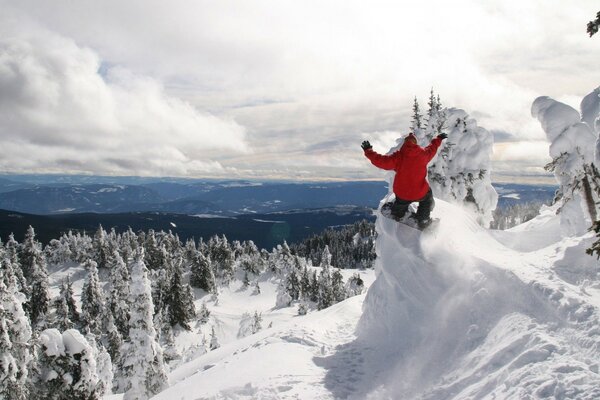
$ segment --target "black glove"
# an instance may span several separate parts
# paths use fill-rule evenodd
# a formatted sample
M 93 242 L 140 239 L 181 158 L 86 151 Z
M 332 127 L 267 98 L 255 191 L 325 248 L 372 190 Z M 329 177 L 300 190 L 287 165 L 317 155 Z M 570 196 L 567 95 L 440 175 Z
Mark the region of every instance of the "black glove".
M 448 139 L 448 135 L 446 133 L 442 133 L 437 136 L 437 137 L 442 140 L 446 139 L 447 137 Z
M 367 150 L 372 148 L 371 143 L 370 145 L 369 141 L 363 141 L 361 145 L 361 146 L 363 150 Z

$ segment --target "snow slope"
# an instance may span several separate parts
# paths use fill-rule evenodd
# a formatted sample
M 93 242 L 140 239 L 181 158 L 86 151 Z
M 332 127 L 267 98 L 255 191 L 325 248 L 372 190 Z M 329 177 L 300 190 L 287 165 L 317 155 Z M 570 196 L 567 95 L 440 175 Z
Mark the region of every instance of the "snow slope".
M 597 261 L 583 252 L 590 243 L 590 235 L 560 239 L 558 218 L 548 208 L 537 218 L 510 231 L 493 233 L 482 228 L 461 209 L 439 200 L 433 213 L 442 219 L 436 234 L 424 235 L 386 219 L 378 218 L 377 266 L 379 275 L 366 296 L 363 315 L 358 326 L 359 339 L 377 343 L 373 357 L 379 370 L 375 381 L 369 383 L 357 397 L 412 399 L 495 398 L 547 398 L 600 399 L 600 376 L 598 372 L 600 356 L 600 328 L 598 324 L 600 297 Z
M 377 221 L 377 277 L 366 295 L 354 297 L 325 310 L 300 317 L 288 313 L 287 321 L 225 345 L 182 365 L 170 374 L 171 387 L 154 398 L 159 399 L 442 399 L 527 399 L 531 398 L 600 399 L 600 326 L 599 322 L 600 282 L 598 261 L 584 253 L 592 240 L 591 235 L 561 237 L 559 219 L 552 208 L 545 208 L 539 217 L 509 231 L 489 231 L 482 228 L 466 211 L 438 199 L 434 214 L 442 220 L 436 233 L 424 234 L 380 216 Z

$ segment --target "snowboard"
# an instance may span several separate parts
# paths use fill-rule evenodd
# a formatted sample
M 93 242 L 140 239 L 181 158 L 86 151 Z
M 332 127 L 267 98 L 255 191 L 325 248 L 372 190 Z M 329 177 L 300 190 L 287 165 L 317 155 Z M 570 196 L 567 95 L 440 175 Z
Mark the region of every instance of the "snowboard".
M 436 229 L 440 222 L 439 218 L 432 218 L 431 223 L 427 226 L 423 228 L 420 228 L 417 222 L 416 215 L 414 208 L 411 204 L 408 211 L 402 218 L 398 218 L 392 215 L 391 211 L 393 202 L 387 202 L 381 207 L 381 211 L 382 215 L 397 222 L 401 223 L 412 228 L 425 232 L 432 231 Z

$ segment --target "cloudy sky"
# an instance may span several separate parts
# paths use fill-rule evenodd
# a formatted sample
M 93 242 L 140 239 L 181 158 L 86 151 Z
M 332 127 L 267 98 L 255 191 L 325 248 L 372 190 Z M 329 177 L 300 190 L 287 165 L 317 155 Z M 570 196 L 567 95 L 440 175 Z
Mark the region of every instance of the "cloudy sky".
M 432 86 L 446 105 L 465 109 L 483 127 L 495 133 L 494 178 L 540 174 L 548 158 L 548 144 L 538 122 L 530 116 L 531 103 L 538 95 L 548 95 L 578 108 L 581 98 L 600 84 L 600 37 L 589 38 L 584 29 L 600 8 L 596 0 L 567 1 L 561 0 L 348 1 L 110 1 L 0 1 L 0 142 L 2 146 L 0 173 L 89 173 L 107 175 L 321 179 L 364 179 L 382 176 L 362 157 L 361 140 L 370 139 L 376 150 L 386 151 L 409 126 L 412 100 L 416 96 L 424 106 Z

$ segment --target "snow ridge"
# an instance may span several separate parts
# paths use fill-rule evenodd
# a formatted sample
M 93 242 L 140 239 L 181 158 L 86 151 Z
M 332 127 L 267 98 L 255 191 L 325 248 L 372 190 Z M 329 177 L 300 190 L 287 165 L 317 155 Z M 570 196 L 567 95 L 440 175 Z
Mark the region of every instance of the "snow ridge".
M 371 344 L 372 350 L 367 360 L 376 378 L 363 383 L 361 391 L 352 395 L 357 398 L 430 399 L 497 398 L 542 398 L 546 397 L 588 399 L 600 398 L 600 377 L 598 373 L 600 356 L 599 302 L 600 288 L 597 269 L 589 268 L 591 257 L 585 255 L 584 249 L 591 239 L 590 235 L 546 243 L 540 240 L 539 230 L 550 225 L 538 221 L 549 217 L 544 215 L 512 232 L 504 232 L 496 238 L 459 207 L 437 199 L 434 216 L 442 219 L 437 233 L 423 234 L 379 215 L 377 221 L 377 278 L 367 294 L 358 328 L 358 341 Z M 538 240 L 536 245 L 522 251 L 508 247 L 510 243 L 525 242 L 530 235 Z M 588 268 L 573 267 L 567 275 L 564 265 L 578 266 L 587 264 Z

